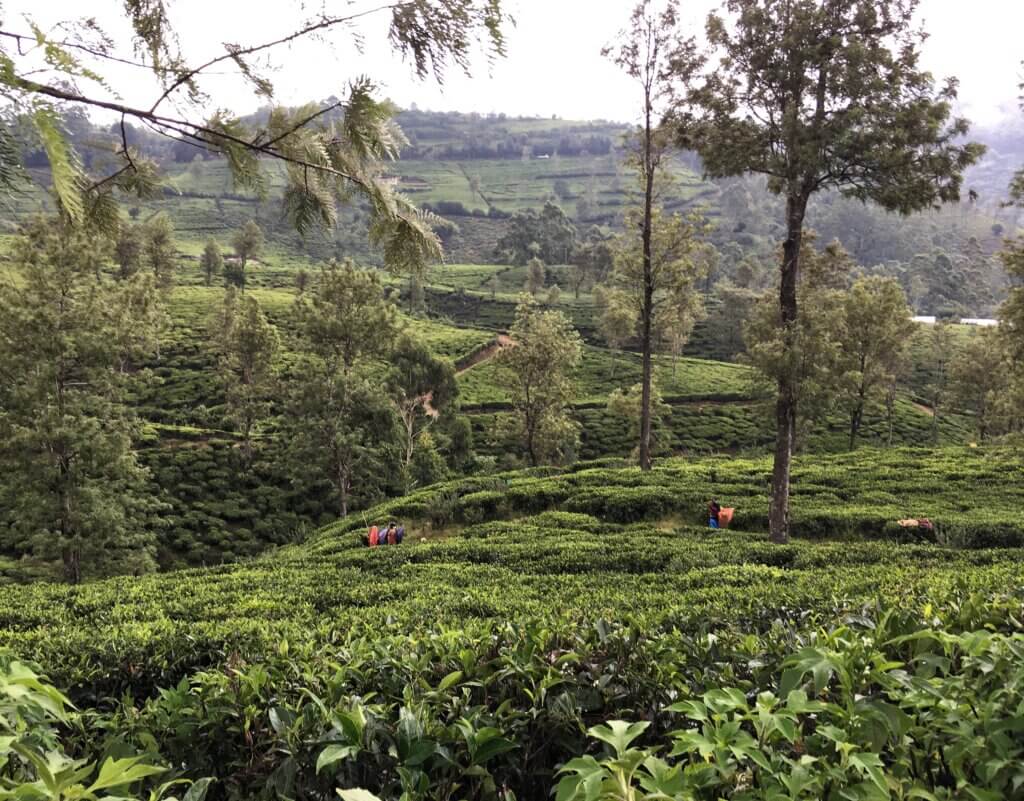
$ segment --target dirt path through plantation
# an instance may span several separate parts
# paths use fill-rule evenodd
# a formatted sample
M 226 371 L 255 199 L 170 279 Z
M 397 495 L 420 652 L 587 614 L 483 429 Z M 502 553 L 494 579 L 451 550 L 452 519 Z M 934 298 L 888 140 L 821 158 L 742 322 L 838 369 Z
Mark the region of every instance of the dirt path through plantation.
M 514 344 L 513 340 L 507 335 L 503 334 L 499 334 L 487 346 L 463 359 L 456 362 L 456 375 L 460 375 L 475 366 L 491 359 L 501 350 Z
M 917 402 L 911 402 L 912 406 L 927 416 L 933 418 L 935 417 L 935 412 L 933 408 Z
M 495 357 L 504 348 L 513 346 L 514 342 L 508 335 L 498 334 L 490 343 L 483 348 L 456 362 L 456 376 L 460 375 L 475 366 L 488 361 Z M 426 393 L 422 398 L 424 412 L 429 416 L 435 419 L 439 416 L 439 411 L 431 405 L 432 393 Z

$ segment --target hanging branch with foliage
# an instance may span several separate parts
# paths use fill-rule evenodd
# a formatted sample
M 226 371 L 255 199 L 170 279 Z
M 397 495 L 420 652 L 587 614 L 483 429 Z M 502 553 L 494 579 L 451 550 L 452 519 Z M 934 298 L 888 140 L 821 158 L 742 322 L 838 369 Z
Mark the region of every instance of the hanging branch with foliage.
M 437 218 L 416 208 L 385 176 L 381 165 L 396 158 L 407 141 L 393 120 L 394 106 L 376 98 L 377 84 L 368 76 L 352 78 L 342 99 L 290 109 L 274 104 L 274 86 L 252 57 L 267 61 L 280 46 L 347 30 L 356 49 L 362 45 L 354 26 L 363 18 L 390 13 L 389 46 L 412 63 L 415 75 L 443 82 L 449 65 L 468 73 L 473 49 L 480 43 L 490 59 L 504 54 L 503 25 L 509 21 L 498 0 L 407 0 L 338 16 L 321 13 L 291 32 L 271 41 L 248 45 L 225 43 L 223 51 L 194 66 L 182 57 L 166 5 L 158 0 L 126 0 L 125 7 L 133 32 L 131 57 L 126 59 L 93 19 L 69 22 L 55 28 L 63 38 L 55 38 L 30 21 L 27 33 L 5 29 L 0 6 L 0 99 L 21 110 L 31 122 L 50 163 L 53 188 L 63 212 L 73 223 L 113 231 L 118 225 L 116 191 L 146 197 L 158 191 L 159 175 L 155 165 L 129 146 L 125 123 L 129 120 L 227 159 L 236 186 L 267 195 L 266 162 L 282 163 L 285 172 L 284 211 L 299 232 L 336 225 L 338 205 L 355 194 L 369 203 L 372 241 L 383 249 L 386 265 L 395 272 L 415 272 L 442 252 L 433 228 Z M 102 109 L 119 114 L 121 141 L 114 154 L 116 167 L 104 176 L 88 175 L 60 128 L 60 109 L 70 106 Z M 210 99 L 203 89 L 203 79 L 229 67 L 272 107 L 265 120 L 255 126 L 224 110 L 204 113 Z M 159 94 L 149 107 L 120 103 L 118 87 L 110 84 L 95 65 L 124 63 L 148 70 L 157 80 Z M 23 177 L 9 124 L 0 119 L 0 189 L 16 187 Z

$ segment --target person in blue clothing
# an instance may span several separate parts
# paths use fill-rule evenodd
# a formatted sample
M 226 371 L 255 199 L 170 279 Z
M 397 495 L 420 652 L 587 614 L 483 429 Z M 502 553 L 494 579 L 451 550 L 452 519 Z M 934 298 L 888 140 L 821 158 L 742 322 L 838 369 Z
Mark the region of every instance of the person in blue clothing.
M 718 530 L 720 521 L 721 507 L 714 498 L 712 499 L 708 505 L 709 519 L 709 528 Z

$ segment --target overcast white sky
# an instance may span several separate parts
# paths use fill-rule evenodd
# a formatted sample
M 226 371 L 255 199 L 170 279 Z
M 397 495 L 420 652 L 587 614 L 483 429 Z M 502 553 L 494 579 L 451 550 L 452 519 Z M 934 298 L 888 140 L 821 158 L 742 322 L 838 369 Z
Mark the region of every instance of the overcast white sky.
M 364 72 L 381 79 L 385 93 L 404 107 L 414 102 L 422 109 L 491 112 L 583 119 L 602 118 L 628 121 L 634 117 L 634 94 L 631 83 L 599 53 L 626 22 L 634 0 L 505 0 L 517 24 L 508 30 L 508 54 L 491 67 L 480 57 L 470 80 L 452 71 L 443 89 L 430 80 L 419 82 L 386 46 L 386 17 L 361 25 L 366 43 L 365 54 L 359 55 L 345 36 L 336 36 L 334 49 L 308 40 L 275 52 L 275 61 L 283 67 L 274 77 L 279 101 L 292 104 L 342 93 L 347 79 Z M 924 52 L 925 65 L 941 78 L 953 74 L 961 79 L 960 97 L 965 111 L 977 123 L 989 123 L 1014 110 L 1024 50 L 1019 33 L 1024 29 L 1024 0 L 922 0 L 922 16 L 931 35 Z M 202 62 L 222 51 L 221 42 L 252 43 L 280 36 L 320 9 L 319 1 L 287 0 L 271 4 L 265 0 L 167 0 L 187 58 Z M 61 20 L 92 16 L 119 41 L 125 41 L 127 27 L 118 0 L 0 0 L 4 30 L 28 31 L 22 15 L 28 14 L 45 28 Z M 126 102 L 148 106 L 155 97 L 142 69 L 104 66 Z M 213 76 L 204 84 L 219 105 L 238 111 L 250 111 L 258 102 L 232 78 Z M 682 0 L 684 19 L 698 32 L 708 11 L 719 0 Z M 322 0 L 331 13 L 374 7 L 381 0 Z

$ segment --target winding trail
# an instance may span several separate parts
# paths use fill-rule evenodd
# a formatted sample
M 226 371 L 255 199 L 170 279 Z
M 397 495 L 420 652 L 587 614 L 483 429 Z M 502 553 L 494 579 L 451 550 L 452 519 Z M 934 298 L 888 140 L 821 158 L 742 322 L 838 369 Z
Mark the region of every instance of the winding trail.
M 926 415 L 926 416 L 934 418 L 935 416 L 935 410 L 931 407 L 915 401 L 912 401 L 911 404 L 914 408 Z
M 506 334 L 498 334 L 491 342 L 484 347 L 456 361 L 456 376 L 461 375 L 473 367 L 492 359 L 503 349 L 514 346 L 514 340 Z M 422 396 L 423 411 L 429 416 L 435 419 L 439 416 L 439 411 L 431 405 L 432 391 Z

